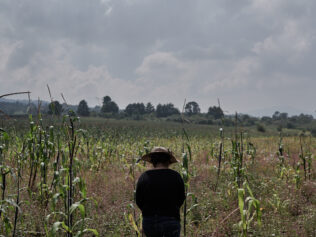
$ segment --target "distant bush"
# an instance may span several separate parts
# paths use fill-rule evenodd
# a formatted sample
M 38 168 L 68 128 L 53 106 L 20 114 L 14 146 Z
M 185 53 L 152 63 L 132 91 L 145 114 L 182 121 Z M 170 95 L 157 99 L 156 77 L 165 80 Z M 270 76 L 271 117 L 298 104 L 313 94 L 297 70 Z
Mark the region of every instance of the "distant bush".
M 196 123 L 201 124 L 211 125 L 214 124 L 213 121 L 214 120 L 209 119 L 207 120 L 200 120 Z
M 293 123 L 289 122 L 287 122 L 286 127 L 289 129 L 294 129 L 296 127 Z
M 257 131 L 265 133 L 263 132 L 267 132 L 266 131 L 265 127 L 261 124 L 257 124 Z
M 310 131 L 312 135 L 312 136 L 316 137 L 316 128 L 312 128 L 311 130 L 310 128 Z
M 277 131 L 281 132 L 283 128 L 282 124 L 279 124 L 277 127 Z
M 223 121 L 219 120 L 215 121 L 219 124 L 221 124 L 221 123 L 225 126 L 234 126 L 235 124 L 234 120 L 233 120 L 229 118 L 224 118 Z

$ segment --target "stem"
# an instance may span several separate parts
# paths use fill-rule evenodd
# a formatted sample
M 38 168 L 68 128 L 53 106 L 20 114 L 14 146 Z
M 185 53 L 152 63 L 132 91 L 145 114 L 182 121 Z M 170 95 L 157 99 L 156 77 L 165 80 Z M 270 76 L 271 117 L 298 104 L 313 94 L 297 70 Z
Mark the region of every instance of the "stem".
M 8 173 L 9 172 L 5 173 L 3 173 L 2 174 L 3 170 L 1 170 L 2 178 L 2 204 L 5 198 L 6 182 L 6 176 Z M 1 218 L 2 211 L 1 211 L 2 209 L 0 208 L 0 216 Z M 0 206 L 1 208 L 2 206 L 2 205 Z
M 215 186 L 215 193 L 217 189 L 217 188 L 220 175 L 221 166 L 222 154 L 222 149 L 223 145 L 221 141 L 220 146 L 220 150 L 218 160 L 218 167 L 217 174 L 217 178 Z
M 306 161 L 303 149 L 302 138 L 302 134 L 300 137 L 300 142 L 301 154 L 301 158 L 303 162 L 304 174 L 304 176 L 305 182 L 307 178 L 306 173 Z
M 21 170 L 21 164 L 20 157 L 19 157 L 17 162 L 18 167 L 17 184 L 17 192 L 16 205 L 17 205 L 15 209 L 14 225 L 13 234 L 12 236 L 15 237 L 16 231 L 16 229 L 18 218 L 19 209 L 18 206 L 20 202 L 20 186 Z M 25 153 L 24 152 L 24 145 L 23 145 L 21 154 Z
M 70 214 L 70 207 L 72 206 L 73 202 L 73 161 L 75 149 L 76 139 L 74 131 L 74 126 L 73 121 L 70 117 L 71 131 L 71 135 L 69 143 L 68 142 L 69 148 L 69 181 L 68 200 L 67 212 L 68 216 L 68 226 L 70 230 L 67 234 L 68 237 L 72 237 L 73 216 L 74 215 Z
M 2 98 L 8 96 L 22 94 L 28 94 L 32 93 L 28 91 L 26 92 L 18 92 L 5 94 L 0 96 L 0 98 Z
M 187 202 L 185 198 L 184 207 L 184 217 L 183 224 L 184 236 L 186 236 L 186 220 L 187 206 Z M 185 188 L 185 195 L 187 198 L 187 188 Z

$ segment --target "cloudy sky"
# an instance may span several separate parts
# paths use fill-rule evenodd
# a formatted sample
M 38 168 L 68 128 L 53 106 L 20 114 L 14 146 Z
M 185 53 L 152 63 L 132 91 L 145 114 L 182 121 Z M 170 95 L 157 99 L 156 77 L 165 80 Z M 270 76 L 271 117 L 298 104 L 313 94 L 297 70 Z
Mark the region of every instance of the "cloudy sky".
M 0 0 L 0 94 L 18 91 L 31 90 L 33 99 L 49 100 L 46 84 L 50 86 L 54 99 L 62 100 L 59 93 L 63 93 L 69 103 L 76 104 L 82 99 L 86 99 L 91 107 L 100 103 L 103 96 L 108 95 L 123 108 L 130 102 L 174 103 L 177 107 L 181 107 L 185 98 L 189 101 L 197 101 L 205 112 L 210 105 L 216 105 L 219 97 L 223 108 L 229 112 L 248 112 L 276 106 L 296 108 L 313 114 L 316 108 L 316 27 L 316 0 L 109 0 Z

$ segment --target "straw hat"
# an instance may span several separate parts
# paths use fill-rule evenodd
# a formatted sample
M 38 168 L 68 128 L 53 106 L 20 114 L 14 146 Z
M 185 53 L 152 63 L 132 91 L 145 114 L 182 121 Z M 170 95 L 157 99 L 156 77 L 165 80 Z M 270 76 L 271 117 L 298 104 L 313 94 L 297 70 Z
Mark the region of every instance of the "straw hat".
M 168 155 L 170 159 L 170 163 L 175 163 L 179 162 L 173 155 L 171 151 L 168 151 L 170 150 L 164 147 L 154 147 L 151 152 L 141 157 L 141 160 L 147 161 L 151 163 L 152 163 L 152 157 L 153 155 L 166 154 Z

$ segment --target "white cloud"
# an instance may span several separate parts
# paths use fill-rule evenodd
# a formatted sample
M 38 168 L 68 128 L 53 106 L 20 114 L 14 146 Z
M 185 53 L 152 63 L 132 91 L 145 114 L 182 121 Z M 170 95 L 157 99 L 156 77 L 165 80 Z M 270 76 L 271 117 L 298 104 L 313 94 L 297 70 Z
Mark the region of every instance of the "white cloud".
M 299 55 L 304 54 L 309 48 L 311 45 L 310 38 L 309 34 L 312 32 L 305 32 L 300 29 L 300 25 L 296 22 L 291 19 L 284 24 L 283 29 L 279 34 L 273 35 L 266 38 L 261 42 L 256 42 L 253 51 L 259 55 L 262 54 L 270 54 L 274 55 L 277 54 L 282 55 L 287 57 L 289 54 L 293 58 L 299 57 Z
M 27 66 L 21 67 L 12 71 L 0 70 L 0 78 L 11 78 L 0 88 L 4 91 L 20 91 L 31 90 L 33 99 L 36 99 L 38 95 L 41 99 L 48 100 L 49 95 L 45 85 L 49 84 L 54 98 L 61 101 L 60 93 L 63 93 L 69 103 L 77 104 L 82 99 L 86 99 L 94 104 L 98 103 L 97 98 L 100 98 L 106 95 L 113 95 L 113 98 L 117 98 L 121 95 L 128 94 L 132 96 L 140 89 L 131 82 L 122 80 L 111 76 L 106 66 L 90 66 L 85 70 L 80 70 L 72 65 L 70 60 L 66 55 L 65 49 L 62 45 L 63 41 L 59 44 L 55 45 L 55 52 L 51 55 L 38 53 L 33 56 L 30 62 L 28 62 Z M 11 54 L 7 53 L 5 58 L 3 53 L 2 56 L 1 61 L 9 58 Z M 12 47 L 9 51 L 14 51 L 14 47 Z M 20 47 L 16 43 L 15 48 Z M 39 63 L 41 67 L 36 67 Z M 4 50 L 0 49 L 2 53 Z
M 315 0 L 273 0 L 269 1 L 257 0 L 198 1 L 182 0 L 169 1 L 139 0 L 72 0 L 22 1 L 2 0 L 0 4 L 0 93 L 25 89 L 30 89 L 35 97 L 47 98 L 46 83 L 50 85 L 56 98 L 61 91 L 73 104 L 85 97 L 91 105 L 98 103 L 96 98 L 109 94 L 123 107 L 128 103 L 136 101 L 173 102 L 180 107 L 184 99 L 195 100 L 200 103 L 204 111 L 220 97 L 227 108 L 239 110 L 253 109 L 259 106 L 270 107 L 282 96 L 282 103 L 294 104 L 305 109 L 312 108 L 316 97 L 313 93 L 306 102 L 306 92 L 295 97 L 290 94 L 294 91 L 298 93 L 298 88 L 310 90 L 316 86 L 315 79 L 316 32 L 314 28 L 316 4 Z M 257 100 L 248 100 L 249 95 L 255 96 Z

